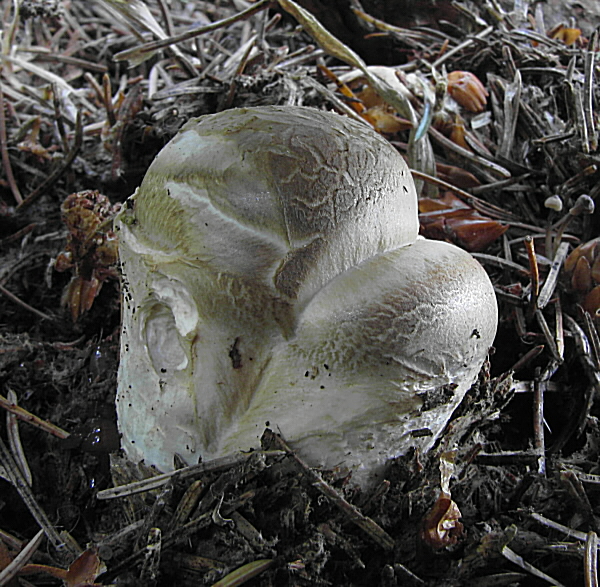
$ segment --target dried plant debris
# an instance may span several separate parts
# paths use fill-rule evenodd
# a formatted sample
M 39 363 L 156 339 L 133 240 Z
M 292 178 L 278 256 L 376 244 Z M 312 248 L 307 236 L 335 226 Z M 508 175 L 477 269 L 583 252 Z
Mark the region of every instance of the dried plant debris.
M 371 0 L 349 3 L 308 0 L 189 2 L 1 0 L 0 47 L 0 408 L 0 583 L 10 585 L 465 585 L 597 585 L 600 367 L 598 241 L 600 214 L 594 207 L 599 193 L 599 10 L 592 0 L 446 2 L 384 3 Z M 500 309 L 500 329 L 488 361 L 434 450 L 425 455 L 415 451 L 392 462 L 382 483 L 365 493 L 358 490 L 342 464 L 327 471 L 312 471 L 286 446 L 285 430 L 266 433 L 264 450 L 179 468 L 165 477 L 120 460 L 114 411 L 119 323 L 112 215 L 140 182 L 154 156 L 189 118 L 237 106 L 300 105 L 335 111 L 375 127 L 407 160 L 420 190 L 421 231 L 430 238 L 449 240 L 472 252 L 492 278 Z
M 74 321 L 91 308 L 94 300 L 99 293 L 103 283 L 110 279 L 117 280 L 116 268 L 118 256 L 116 236 L 112 229 L 113 220 L 121 205 L 111 205 L 107 198 L 96 191 L 88 191 L 69 195 L 61 207 L 63 221 L 69 231 L 66 248 L 56 258 L 54 264 L 55 270 L 62 272 L 75 268 L 75 273 L 63 295 L 63 305 L 68 307 Z

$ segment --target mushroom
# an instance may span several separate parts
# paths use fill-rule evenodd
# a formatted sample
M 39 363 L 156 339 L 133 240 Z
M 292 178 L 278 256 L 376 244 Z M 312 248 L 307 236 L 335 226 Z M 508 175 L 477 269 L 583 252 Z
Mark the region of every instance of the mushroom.
M 361 485 L 380 473 L 385 462 L 414 446 L 429 450 L 475 378 L 495 337 L 498 310 L 490 279 L 476 260 L 457 246 L 418 237 L 417 196 L 409 170 L 396 149 L 366 125 L 336 114 L 303 107 L 273 106 L 230 110 L 190 120 L 156 157 L 138 190 L 127 202 L 117 220 L 123 292 L 123 320 L 117 406 L 123 449 L 130 460 L 172 471 L 176 454 L 190 464 L 258 446 L 265 425 L 280 431 L 296 451 L 315 467 L 347 466 Z

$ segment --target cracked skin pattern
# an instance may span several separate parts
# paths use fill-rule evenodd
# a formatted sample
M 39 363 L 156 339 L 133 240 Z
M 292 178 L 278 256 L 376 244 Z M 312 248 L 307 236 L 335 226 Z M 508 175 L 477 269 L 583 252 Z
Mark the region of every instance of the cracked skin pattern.
M 305 300 L 337 274 L 380 252 L 414 242 L 418 232 L 416 200 L 409 172 L 401 158 L 384 139 L 362 124 L 343 117 L 307 108 L 271 107 L 263 109 L 230 110 L 214 116 L 188 122 L 150 167 L 136 198 L 136 216 L 148 240 L 164 250 L 174 249 L 191 263 L 205 263 L 217 269 L 263 280 L 285 297 Z M 237 251 L 248 251 L 241 262 Z M 165 187 L 173 196 L 165 201 Z M 197 230 L 203 223 L 208 230 Z
M 124 296 L 122 347 L 117 408 L 124 449 L 130 459 L 170 470 L 175 452 L 191 463 L 257 445 L 267 420 L 316 466 L 343 463 L 354 469 L 361 483 L 387 460 L 415 443 L 428 449 L 475 377 L 495 336 L 497 312 L 493 290 L 485 272 L 472 257 L 455 246 L 418 239 L 417 198 L 406 164 L 388 142 L 362 124 L 331 113 L 296 107 L 266 107 L 228 111 L 189 121 L 151 165 L 145 179 L 118 220 Z M 457 384 L 453 397 L 439 408 L 422 412 L 423 392 Z M 412 430 L 430 428 L 431 435 L 413 440 Z
M 496 328 L 495 298 L 483 269 L 469 254 L 449 244 L 419 239 L 412 245 L 379 255 L 336 277 L 313 298 L 302 314 L 293 339 L 278 345 L 247 410 L 236 423 L 237 428 L 226 441 L 226 448 L 231 450 L 256 443 L 265 422 L 279 426 L 294 442 L 294 446 L 311 463 L 331 467 L 341 462 L 355 470 L 355 478 L 360 481 L 377 472 L 390 456 L 401 454 L 411 445 L 427 450 L 439 435 L 445 422 L 475 378 L 491 342 L 490 335 Z M 450 389 L 456 387 L 447 402 L 427 412 L 421 409 L 427 394 L 446 386 Z M 411 437 L 414 430 L 430 430 L 421 438 Z M 298 415 L 310 412 L 310 426 Z M 324 444 L 332 448 L 327 455 L 321 448 Z

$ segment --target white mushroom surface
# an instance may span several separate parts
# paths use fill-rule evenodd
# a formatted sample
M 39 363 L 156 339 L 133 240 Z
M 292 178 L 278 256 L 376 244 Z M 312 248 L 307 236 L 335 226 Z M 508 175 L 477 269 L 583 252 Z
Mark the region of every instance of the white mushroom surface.
M 469 254 L 452 245 L 418 238 L 417 199 L 412 179 L 403 159 L 389 143 L 365 125 L 335 114 L 302 107 L 264 107 L 231 110 L 189 121 L 157 157 L 118 219 L 123 292 L 123 324 L 117 407 L 123 447 L 129 459 L 167 471 L 173 469 L 175 453 L 190 464 L 258 446 L 265 425 L 279 431 L 312 466 L 347 466 L 359 483 L 366 483 L 388 460 L 414 446 L 429 449 L 476 377 L 495 335 L 498 314 L 493 289 L 485 271 Z

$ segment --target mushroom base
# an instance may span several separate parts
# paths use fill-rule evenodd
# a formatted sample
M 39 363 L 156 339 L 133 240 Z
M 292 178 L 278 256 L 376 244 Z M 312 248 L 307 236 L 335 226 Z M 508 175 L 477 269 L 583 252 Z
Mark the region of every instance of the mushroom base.
M 128 266 L 128 286 L 136 300 L 137 312 L 125 312 L 117 407 L 125 454 L 134 462 L 142 461 L 163 471 L 172 470 L 176 453 L 190 464 L 258 446 L 265 425 L 279 432 L 310 465 L 317 467 L 345 466 L 353 471 L 354 480 L 364 486 L 382 471 L 386 462 L 415 446 L 428 451 L 442 432 L 450 416 L 476 378 L 496 332 L 497 308 L 493 288 L 484 270 L 467 252 L 446 243 L 418 239 L 414 244 L 378 255 L 335 277 L 312 297 L 300 314 L 290 334 L 278 327 L 277 321 L 258 316 L 255 324 L 232 319 L 208 324 L 198 316 L 206 315 L 205 309 L 198 310 L 193 288 L 187 289 L 166 263 L 163 267 L 154 260 L 152 279 L 147 276 L 143 254 L 128 249 L 126 238 L 122 240 L 122 259 Z M 262 306 L 276 306 L 277 300 L 262 300 Z

